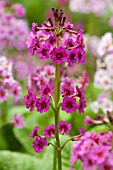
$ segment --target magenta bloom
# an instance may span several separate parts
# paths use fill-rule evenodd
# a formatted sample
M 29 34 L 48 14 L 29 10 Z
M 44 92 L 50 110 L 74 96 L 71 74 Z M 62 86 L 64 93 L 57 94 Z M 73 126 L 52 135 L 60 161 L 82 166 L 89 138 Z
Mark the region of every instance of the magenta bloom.
M 55 134 L 55 125 L 53 124 L 51 125 L 49 125 L 44 128 L 44 136 L 47 138 L 52 138 L 50 137 L 54 138 Z
M 41 113 L 45 112 L 49 110 L 50 102 L 50 100 L 46 97 L 42 97 L 36 100 L 38 101 L 36 103 L 37 111 Z
M 65 28 L 67 29 L 74 30 L 74 25 L 69 22 L 65 24 Z
M 48 59 L 49 57 L 49 48 L 46 44 L 42 44 L 44 45 L 41 45 L 39 49 L 37 49 L 37 54 L 39 54 L 40 58 L 44 60 L 44 59 Z
M 11 94 L 13 95 L 15 103 L 16 102 L 18 102 L 21 97 L 21 93 L 22 89 L 19 83 L 15 81 L 11 88 Z
M 92 123 L 91 120 L 92 119 L 88 116 L 86 116 L 85 119 L 85 124 L 88 125 Z
M 89 153 L 85 156 L 84 156 L 82 165 L 83 165 L 84 170 L 94 170 L 95 166 L 95 163 L 93 159 L 92 161 L 92 155 L 90 155 Z
M 85 64 L 86 55 L 85 50 L 84 52 L 82 48 L 78 48 L 76 49 L 77 57 L 78 62 L 83 64 L 84 62 Z
M 70 126 L 72 125 L 65 121 L 60 121 L 58 125 L 58 129 L 61 134 L 68 134 L 70 131 L 72 126 Z
M 2 102 L 8 99 L 8 91 L 2 87 L 0 87 L 0 102 Z
M 41 138 L 36 138 L 36 139 L 33 143 L 33 147 L 35 152 L 39 153 L 43 151 L 45 146 L 49 145 L 48 144 L 48 143 L 45 138 L 39 137 Z
M 33 22 L 32 25 L 32 31 L 35 35 L 37 32 L 37 28 L 38 24 Z
M 63 103 L 62 101 L 61 105 L 62 108 L 60 108 L 68 113 L 72 113 L 75 112 L 78 107 L 78 105 L 76 103 L 76 99 L 75 98 L 66 96 L 66 97 L 63 98 Z
M 75 79 L 73 78 L 65 77 L 62 79 L 61 86 L 64 85 L 70 86 L 74 87 L 75 81 Z
M 34 54 L 40 46 L 40 41 L 38 37 L 34 37 L 36 38 L 33 38 L 30 44 L 29 49 L 29 53 L 32 57 Z
M 44 73 L 46 77 L 53 79 L 55 76 L 55 67 L 51 65 L 47 64 L 49 65 L 45 65 L 44 69 Z
M 88 86 L 89 82 L 89 76 L 87 72 L 85 70 L 83 73 L 83 78 L 82 87 L 84 88 Z
M 64 96 L 69 96 L 74 94 L 74 87 L 65 85 L 61 85 L 60 90 L 61 90 L 61 94 Z
M 13 7 L 13 9 L 17 17 L 21 17 L 21 18 L 25 16 L 25 9 L 24 8 L 21 4 L 17 3 L 19 4 L 14 4 Z
M 18 128 L 23 128 L 24 127 L 24 123 L 23 116 L 18 114 L 14 114 L 13 119 L 14 120 L 10 123 Z
M 26 106 L 26 108 L 29 108 L 31 112 L 32 111 L 33 111 L 37 100 L 36 96 L 31 88 L 29 91 L 28 89 L 28 94 L 24 96 L 24 101 L 23 101 Z
M 56 35 L 53 35 L 49 37 L 45 42 L 46 43 L 51 46 L 55 45 L 56 43 Z
M 69 38 L 67 40 L 66 38 L 65 44 L 66 48 L 69 48 L 74 46 L 75 45 L 73 39 Z
M 76 88 L 76 96 L 80 98 L 83 96 L 84 96 L 84 89 L 81 87 L 80 89 L 77 85 Z
M 84 113 L 84 110 L 87 105 L 86 106 L 86 101 L 84 97 L 85 96 L 82 96 L 79 101 L 78 109 L 79 113 Z
M 76 50 L 75 49 L 68 51 L 67 55 L 68 54 L 67 58 L 67 62 L 70 64 L 72 64 L 76 63 L 77 59 L 77 57 Z
M 48 96 L 53 93 L 54 89 L 54 88 L 53 84 L 49 83 L 47 84 L 46 84 L 43 86 L 42 87 L 40 91 L 39 90 L 39 94 L 46 96 Z
M 101 164 L 98 165 L 98 170 L 113 170 L 113 165 L 108 161 L 110 160 L 107 160 L 105 161 Z M 113 163 L 113 158 L 112 161 Z
M 35 136 L 39 136 L 38 131 L 40 127 L 38 126 L 34 127 L 34 128 L 32 132 L 29 136 L 30 138 L 34 138 Z
M 66 50 L 62 47 L 58 47 L 60 48 L 54 48 L 52 52 L 51 53 L 51 57 L 52 61 L 57 63 L 58 64 L 63 64 L 64 60 L 65 62 L 66 56 Z
M 95 161 L 96 161 L 97 164 L 100 164 L 104 162 L 107 157 L 109 153 L 108 151 L 108 147 L 102 146 L 95 146 L 94 148 L 93 146 L 92 152 L 91 152 L 93 157 L 91 158 Z

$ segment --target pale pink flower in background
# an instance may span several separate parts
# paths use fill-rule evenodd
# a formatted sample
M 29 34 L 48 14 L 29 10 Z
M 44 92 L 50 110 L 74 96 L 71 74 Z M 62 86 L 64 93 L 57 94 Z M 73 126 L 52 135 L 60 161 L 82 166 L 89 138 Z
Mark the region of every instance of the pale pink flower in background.
M 17 3 L 18 4 L 14 4 L 13 7 L 12 7 L 17 17 L 24 17 L 25 15 L 25 10 L 23 6 L 21 4 Z
M 102 37 L 97 49 L 98 54 L 100 57 L 104 57 L 102 56 L 104 55 L 108 52 L 106 51 L 109 51 L 109 47 L 111 46 L 113 41 L 112 37 L 112 33 L 108 32 L 104 35 L 102 36 L 104 37 Z
M 107 67 L 107 69 L 110 75 L 112 76 L 113 74 L 113 54 L 108 54 L 105 58 L 105 63 Z
M 4 89 L 1 85 L 0 88 L 0 102 L 2 102 L 8 99 L 8 90 Z
M 18 114 L 14 114 L 13 117 L 13 121 L 12 119 L 11 124 L 17 127 L 18 128 L 23 128 L 24 126 L 24 120 L 22 115 Z
M 0 102 L 4 102 L 2 101 L 7 100 L 9 95 L 12 95 L 14 97 L 14 101 L 16 102 L 20 99 L 21 95 L 21 87 L 19 83 L 17 83 L 19 82 L 15 80 L 13 76 L 13 69 L 12 71 L 13 66 L 13 62 L 9 60 L 6 59 L 6 57 L 2 56 L 0 58 L 0 84 L 1 82 L 0 86 L 1 84 L 0 89 Z
M 99 2 L 98 4 L 98 0 L 78 0 L 80 1 L 76 0 L 70 0 L 69 7 L 72 12 L 87 13 L 85 14 L 93 13 L 98 16 L 100 16 L 104 15 L 105 11 L 109 8 L 110 8 L 110 5 L 113 4 L 113 2 L 111 0 L 107 1 L 109 0 L 106 0 L 102 1 L 104 0 L 99 0 Z
M 104 93 L 100 93 L 98 96 L 97 101 L 99 104 L 103 103 L 104 99 L 108 99 L 109 96 L 105 93 L 103 92 Z
M 98 111 L 100 107 L 99 103 L 97 101 L 93 101 L 95 102 L 92 102 L 90 108 L 91 106 L 91 108 L 94 113 L 98 113 Z
M 101 108 L 105 114 L 106 113 L 108 112 L 106 111 L 111 111 L 109 112 L 113 111 L 113 102 L 110 100 L 106 98 L 105 98 L 101 104 Z
M 29 48 L 32 41 L 34 37 L 33 31 L 32 33 L 31 31 L 26 41 L 26 44 L 28 48 Z
M 99 69 L 101 70 L 97 70 L 94 76 L 94 86 L 105 90 L 111 89 L 112 81 L 108 71 L 103 69 Z

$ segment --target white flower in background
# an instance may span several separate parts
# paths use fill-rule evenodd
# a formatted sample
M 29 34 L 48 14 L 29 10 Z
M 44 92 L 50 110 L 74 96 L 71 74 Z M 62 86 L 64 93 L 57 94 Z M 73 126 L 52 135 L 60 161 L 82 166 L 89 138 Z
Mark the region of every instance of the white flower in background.
M 100 38 L 96 36 L 89 36 L 88 34 L 84 34 L 84 40 L 85 46 L 85 50 L 88 52 L 92 55 L 96 57 L 98 56 L 97 49 L 98 46 L 100 42 Z
M 98 16 L 102 16 L 105 12 L 106 10 L 110 8 L 110 6 L 113 6 L 113 1 L 111 0 L 98 0 L 100 1 L 96 0 L 78 0 L 80 1 L 76 0 L 70 0 L 69 7 L 72 12 L 87 13 L 85 14 L 89 13 L 93 13 Z
M 14 97 L 14 101 L 17 102 L 18 102 L 21 96 L 21 89 L 22 91 L 20 84 L 14 79 L 13 74 L 12 68 L 13 64 L 13 62 L 8 60 L 7 59 L 6 57 L 2 56 L 0 56 L 0 103 L 8 99 L 8 96 L 11 95 Z
M 97 50 L 98 51 L 98 55 L 101 57 L 103 57 L 104 54 L 105 56 L 105 52 L 106 54 L 109 48 L 112 44 L 112 33 L 109 32 L 107 33 L 102 37 Z
M 94 86 L 102 89 L 107 90 L 111 89 L 112 81 L 108 71 L 107 70 L 99 69 L 101 70 L 97 70 L 94 76 Z
M 98 113 L 98 111 L 100 107 L 98 102 L 97 101 L 93 101 L 95 102 L 91 103 L 91 109 L 94 113 Z
M 105 59 L 105 63 L 107 67 L 107 69 L 110 75 L 113 76 L 113 54 L 110 54 L 106 56 Z
M 108 97 L 108 95 L 107 94 L 102 92 L 103 93 L 100 93 L 97 99 L 98 103 L 101 104 L 104 100 L 105 99 L 109 98 Z
M 110 100 L 106 98 L 106 100 L 105 98 L 101 104 L 101 108 L 105 114 L 106 113 L 108 112 L 106 111 L 111 111 L 109 112 L 113 111 L 113 102 Z

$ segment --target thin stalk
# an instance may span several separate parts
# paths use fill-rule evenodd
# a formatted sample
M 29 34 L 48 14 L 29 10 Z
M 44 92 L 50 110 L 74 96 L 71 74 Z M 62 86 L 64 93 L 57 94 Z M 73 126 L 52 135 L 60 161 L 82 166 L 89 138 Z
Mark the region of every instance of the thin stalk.
M 56 161 L 57 157 L 56 159 L 56 149 L 54 147 L 53 153 L 54 151 L 53 163 L 53 170 L 57 170 L 57 166 Z
M 55 88 L 54 94 L 55 108 L 56 111 L 57 109 L 57 108 L 59 100 L 59 95 L 60 81 L 60 65 L 56 63 L 56 67 L 55 76 L 55 81 L 54 90 Z
M 65 146 L 72 138 L 68 139 L 62 146 L 61 148 L 62 150 Z
M 55 76 L 54 92 L 54 97 L 55 107 L 54 111 L 55 115 L 55 125 L 56 135 L 55 135 L 57 147 L 58 164 L 58 170 L 62 170 L 62 166 L 61 155 L 61 149 L 59 135 L 58 129 L 59 115 L 58 103 L 59 103 L 60 88 L 60 65 L 56 63 Z M 57 34 L 57 47 L 59 47 L 59 37 Z M 54 159 L 55 161 L 55 158 Z

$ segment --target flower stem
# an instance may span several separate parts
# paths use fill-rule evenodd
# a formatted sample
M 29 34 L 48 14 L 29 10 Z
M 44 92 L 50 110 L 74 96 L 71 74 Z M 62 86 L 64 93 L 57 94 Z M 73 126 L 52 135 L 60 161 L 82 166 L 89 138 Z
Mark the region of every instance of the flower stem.
M 54 93 L 55 107 L 54 114 L 55 112 L 55 123 L 56 137 L 55 135 L 57 145 L 57 149 L 58 163 L 58 170 L 62 170 L 61 154 L 61 149 L 59 137 L 58 127 L 59 117 L 59 111 L 58 106 L 59 100 L 59 96 L 60 82 L 60 65 L 56 64 L 55 80 L 55 89 L 54 87 L 55 92 Z
M 59 107 L 58 107 L 60 95 L 60 65 L 56 63 L 55 68 L 55 77 L 54 92 L 54 98 L 55 106 L 54 110 L 55 116 L 55 127 L 56 135 L 55 135 L 57 147 L 58 165 L 58 170 L 62 170 L 62 166 L 61 155 L 61 149 L 59 135 L 58 129 L 59 115 Z M 56 34 L 57 32 L 56 36 L 57 48 L 59 47 L 59 33 L 58 35 L 59 29 L 58 22 L 56 22 Z
M 53 165 L 53 170 L 57 170 L 56 157 L 56 149 L 54 147 L 54 152 Z
M 68 139 L 62 146 L 61 149 L 63 149 L 68 142 L 71 141 L 72 138 Z

